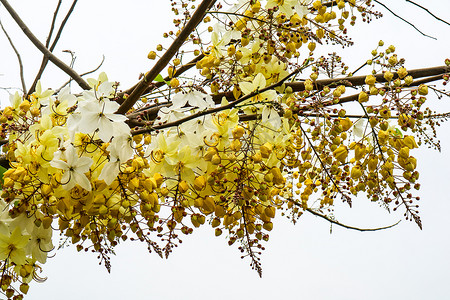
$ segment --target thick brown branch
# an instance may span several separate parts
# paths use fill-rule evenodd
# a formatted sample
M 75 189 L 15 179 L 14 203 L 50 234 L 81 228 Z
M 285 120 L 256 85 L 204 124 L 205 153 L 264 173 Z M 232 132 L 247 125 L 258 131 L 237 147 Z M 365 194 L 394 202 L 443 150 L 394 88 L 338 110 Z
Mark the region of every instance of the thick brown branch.
M 150 71 L 146 74 L 129 96 L 121 105 L 116 113 L 125 114 L 136 103 L 139 98 L 147 89 L 149 85 L 166 66 L 184 43 L 191 33 L 198 25 L 201 21 L 210 7 L 214 4 L 216 0 L 203 0 L 201 4 L 199 5 L 189 21 L 171 45 Z
M 10 5 L 7 0 L 0 0 L 0 1 L 5 7 L 11 16 L 22 30 L 28 38 L 44 55 L 48 57 L 51 62 L 53 63 L 64 72 L 76 81 L 80 87 L 86 90 L 90 89 L 90 87 L 80 76 L 80 75 L 50 52 L 37 38 L 30 30 L 25 24 L 16 12 Z
M 442 79 L 442 75 L 450 72 L 450 67 L 444 66 L 437 67 L 409 70 L 408 73 L 415 78 L 422 78 L 413 82 L 409 87 L 417 86 Z M 321 90 L 326 86 L 337 86 L 341 84 L 354 87 L 364 85 L 366 76 L 356 76 L 354 77 L 345 77 L 345 78 L 317 80 L 315 83 L 316 90 Z M 133 120 L 139 117 L 148 120 L 154 120 L 156 117 L 161 107 L 166 107 L 172 105 L 169 103 L 160 103 L 160 104 L 142 108 L 141 110 L 128 115 L 129 119 Z M 220 103 L 223 96 L 232 103 L 237 104 L 232 93 L 219 93 L 212 96 L 215 103 Z M 356 101 L 358 100 L 359 93 L 343 97 L 339 99 L 339 104 Z M 296 92 L 304 90 L 304 82 L 293 82 L 284 84 L 291 87 Z M 307 105 L 299 108 L 296 112 L 304 115 L 304 113 L 312 109 L 309 105 Z M 375 76 L 378 82 L 381 83 L 387 82 L 383 74 L 376 74 Z M 322 108 L 323 107 L 329 106 L 337 104 L 332 100 L 321 103 Z M 259 91 L 260 93 L 268 89 L 268 87 Z M 273 88 L 281 84 L 277 84 L 269 87 Z M 395 73 L 394 79 L 398 77 Z M 285 77 L 281 82 L 286 81 Z M 247 116 L 246 118 L 252 118 Z
M 177 77 L 179 76 L 196 65 L 197 62 L 204 58 L 204 54 L 203 53 L 196 57 L 186 64 L 177 69 L 175 73 L 172 77 Z M 133 90 L 137 87 L 139 83 L 137 83 L 132 87 L 123 92 L 122 92 L 118 94 L 118 98 L 115 100 L 120 104 L 122 104 L 124 100 L 123 97 L 125 94 L 129 94 L 133 92 Z M 142 93 L 144 95 L 150 93 L 157 88 L 161 87 L 166 83 L 164 82 L 157 82 L 150 85 L 148 86 L 146 90 Z M 170 80 L 169 76 L 164 78 L 165 82 Z
M 316 80 L 314 83 L 315 90 L 323 90 L 324 87 L 334 87 L 340 85 L 344 85 L 349 87 L 360 86 L 364 85 L 365 81 L 366 75 L 358 76 Z M 450 66 L 438 66 L 436 67 L 424 68 L 418 69 L 408 70 L 408 75 L 410 75 L 414 78 L 421 78 L 433 76 L 441 76 L 445 74 L 450 73 Z M 212 95 L 213 99 L 216 103 L 220 102 L 223 97 L 230 101 L 234 100 L 233 92 L 225 92 Z M 291 87 L 294 92 L 305 91 L 305 86 L 304 82 L 289 82 L 285 83 L 286 87 Z M 383 83 L 388 81 L 384 78 L 384 74 L 380 73 L 374 75 L 378 83 Z M 399 77 L 395 72 L 393 79 L 394 80 Z M 436 81 L 443 77 L 433 77 Z

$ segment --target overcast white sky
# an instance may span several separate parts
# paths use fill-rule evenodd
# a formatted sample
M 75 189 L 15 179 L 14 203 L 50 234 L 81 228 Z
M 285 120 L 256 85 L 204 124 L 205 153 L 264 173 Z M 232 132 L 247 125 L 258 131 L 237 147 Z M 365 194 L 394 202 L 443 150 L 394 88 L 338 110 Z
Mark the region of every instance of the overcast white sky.
M 95 255 L 77 253 L 73 247 L 60 251 L 44 265 L 44 275 L 49 277 L 45 283 L 31 285 L 29 299 L 197 299 L 317 299 L 353 300 L 370 299 L 448 299 L 450 271 L 450 236 L 448 232 L 449 224 L 450 198 L 448 190 L 450 147 L 449 124 L 444 124 L 439 131 L 443 148 L 442 154 L 431 150 L 415 151 L 421 176 L 421 215 L 424 226 L 421 232 L 414 223 L 403 221 L 396 227 L 382 232 L 362 233 L 334 227 L 330 235 L 330 224 L 311 215 L 304 215 L 296 226 L 279 216 L 262 256 L 263 272 L 262 279 L 249 267 L 249 260 L 241 260 L 237 247 L 228 247 L 225 238 L 214 238 L 214 231 L 206 226 L 187 238 L 168 260 L 162 260 L 154 254 L 148 254 L 144 244 L 125 243 L 117 248 L 117 256 L 112 259 L 112 273 L 108 274 L 103 266 L 99 266 Z M 136 82 L 140 72 L 148 70 L 152 63 L 145 56 L 160 42 L 163 30 L 171 27 L 169 1 L 142 1 L 97 0 L 79 2 L 54 53 L 69 62 L 68 55 L 60 52 L 67 48 L 77 53 L 75 68 L 81 73 L 95 67 L 105 54 L 106 60 L 101 70 L 107 72 L 110 79 L 120 81 L 125 88 Z M 349 49 L 336 48 L 350 66 L 357 67 L 368 58 L 380 39 L 396 46 L 398 55 L 406 59 L 408 68 L 442 65 L 446 57 L 450 57 L 449 26 L 439 22 L 403 0 L 385 2 L 396 12 L 411 21 L 427 34 L 437 37 L 437 41 L 422 36 L 412 28 L 383 10 L 385 17 L 370 24 L 356 27 L 349 34 L 354 37 L 355 46 Z M 388 214 L 365 198 L 354 200 L 354 208 L 348 209 L 344 206 L 336 208 L 338 220 L 353 226 L 368 227 L 389 225 L 403 218 L 402 214 Z M 41 0 L 10 1 L 37 37 L 45 40 L 50 20 L 57 1 Z M 12 22 L 4 9 L 0 6 L 0 17 L 23 56 L 29 86 L 42 57 Z M 4 36 L 0 35 L 0 87 L 20 86 L 16 59 Z M 417 1 L 442 18 L 450 21 L 450 5 L 448 0 L 421 1 Z M 68 78 L 53 67 L 47 70 L 43 79 L 43 87 L 57 87 Z M 443 111 L 450 111 L 449 99 L 438 100 L 430 96 L 433 106 Z M 0 91 L 2 103 L 7 99 L 7 93 Z

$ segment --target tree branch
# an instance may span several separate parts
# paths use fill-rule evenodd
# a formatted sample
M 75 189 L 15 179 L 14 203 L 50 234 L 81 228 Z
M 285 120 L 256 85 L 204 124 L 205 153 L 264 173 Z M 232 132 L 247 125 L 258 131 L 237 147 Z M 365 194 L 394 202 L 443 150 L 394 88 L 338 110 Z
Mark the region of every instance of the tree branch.
M 366 75 L 362 75 L 360 76 L 344 77 L 340 78 L 326 79 L 317 80 L 313 83 L 316 90 L 322 90 L 325 86 L 330 87 L 341 85 L 344 85 L 348 87 L 356 86 L 360 86 L 365 84 Z M 408 75 L 410 75 L 414 78 L 421 78 L 433 76 L 442 75 L 450 73 L 450 66 L 438 66 L 434 67 L 417 69 L 408 70 Z M 303 81 L 298 82 L 291 82 L 285 83 L 286 87 L 291 87 L 294 92 L 305 91 L 305 85 Z M 220 102 L 223 97 L 229 100 L 233 100 L 234 98 L 232 92 L 225 92 L 212 95 L 213 99 L 216 103 Z M 381 73 L 373 75 L 378 83 L 383 83 L 388 81 L 384 77 L 384 73 Z M 393 81 L 398 78 L 398 74 L 394 73 Z M 439 80 L 441 77 L 438 78 L 434 77 L 434 80 Z
M 137 135 L 143 133 L 154 131 L 177 126 L 181 124 L 190 120 L 195 119 L 202 116 L 211 114 L 217 112 L 233 108 L 238 104 L 253 97 L 266 91 L 271 90 L 275 88 L 280 86 L 287 80 L 298 73 L 301 69 L 298 69 L 282 79 L 276 83 L 246 95 L 236 100 L 225 105 L 205 110 L 185 117 L 172 122 L 167 123 L 159 125 L 152 126 L 149 128 L 144 128 L 133 131 L 131 135 Z
M 176 53 L 191 33 L 198 25 L 201 21 L 210 7 L 214 4 L 216 0 L 203 0 L 201 4 L 199 5 L 189 21 L 167 50 L 154 66 L 143 78 L 125 101 L 121 105 L 116 113 L 124 114 L 131 108 L 145 91 L 149 85 L 164 68 L 166 67 L 170 60 Z
M 450 25 L 450 23 L 438 17 L 431 12 L 426 8 L 421 5 L 418 4 L 414 2 L 409 0 L 405 0 L 405 1 L 410 3 L 422 9 L 423 10 L 424 10 L 434 18 L 448 25 Z
M 7 38 L 17 57 L 18 58 L 19 66 L 19 71 L 21 80 L 22 90 L 24 94 L 26 91 L 26 87 L 24 77 L 24 70 L 23 65 L 20 54 L 16 48 L 10 37 L 7 32 L 2 23 L 0 19 L 0 26 L 2 30 Z
M 389 8 L 384 4 L 379 1 L 375 0 L 373 1 L 375 2 L 382 6 L 386 9 L 392 14 L 396 17 L 403 21 L 409 25 L 413 27 L 413 28 L 424 36 L 432 39 L 437 40 L 436 38 L 428 35 L 419 30 L 415 25 L 398 15 Z
M 5 7 L 11 16 L 29 39 L 44 55 L 48 57 L 51 62 L 53 63 L 64 72 L 76 81 L 80 87 L 86 90 L 90 89 L 90 86 L 80 77 L 81 76 L 50 52 L 37 38 L 30 30 L 15 11 L 10 5 L 7 0 L 0 0 L 0 1 Z
M 81 77 L 92 73 L 98 70 L 103 64 L 105 60 L 105 56 L 103 54 L 101 63 L 94 69 L 81 74 L 80 75 Z M 58 94 L 60 90 L 70 83 L 73 80 L 71 79 L 70 79 L 67 81 L 61 86 L 56 90 L 55 91 L 56 94 Z
M 396 223 L 388 226 L 376 228 L 363 228 L 355 227 L 347 225 L 344 224 L 332 219 L 325 215 L 323 215 L 315 211 L 310 208 L 306 208 L 308 209 L 304 210 L 314 215 L 324 219 L 330 222 L 331 223 L 347 229 L 355 230 L 363 232 L 370 231 L 378 231 L 388 229 L 393 227 L 397 225 L 402 221 L 400 220 Z M 292 201 L 295 205 L 300 206 L 302 206 L 301 205 L 294 201 Z
M 74 0 L 71 7 L 70 8 L 62 22 L 60 26 L 53 42 L 49 49 L 50 52 L 54 52 L 53 51 L 60 37 L 64 27 L 73 11 L 78 0 Z M 40 68 L 29 91 L 28 90 L 28 95 L 34 92 L 36 85 L 38 81 L 41 77 L 46 67 L 49 60 L 48 56 L 44 55 Z M 51 37 L 53 31 L 54 25 L 56 18 L 61 2 L 60 0 L 54 14 L 50 31 L 46 43 L 46 47 L 48 47 L 50 43 Z
M 174 78 L 179 76 L 196 65 L 197 62 L 204 58 L 204 54 L 202 53 L 196 57 L 186 64 L 182 65 L 181 67 L 177 69 L 175 73 L 172 77 Z M 122 104 L 124 100 L 123 97 L 125 94 L 129 94 L 133 92 L 133 90 L 137 87 L 139 83 L 137 83 L 132 87 L 123 92 L 119 93 L 118 95 L 118 99 L 115 100 L 120 104 Z M 147 94 L 153 91 L 153 90 L 162 86 L 166 83 L 164 82 L 157 82 L 147 87 L 147 89 L 141 94 L 143 95 Z M 164 81 L 169 81 L 170 79 L 168 76 L 164 78 Z

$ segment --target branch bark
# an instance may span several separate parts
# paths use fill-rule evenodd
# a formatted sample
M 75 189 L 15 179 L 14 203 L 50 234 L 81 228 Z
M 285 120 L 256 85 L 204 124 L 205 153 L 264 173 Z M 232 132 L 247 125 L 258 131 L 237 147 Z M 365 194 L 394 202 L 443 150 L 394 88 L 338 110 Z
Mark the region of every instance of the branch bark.
M 117 112 L 120 114 L 125 114 L 134 105 L 141 95 L 145 92 L 149 85 L 156 77 L 167 65 L 172 57 L 173 57 L 189 36 L 193 30 L 197 27 L 209 9 L 217 0 L 203 0 L 201 4 L 199 5 L 189 21 L 171 45 L 163 55 L 156 63 L 152 69 L 147 73 L 134 89 L 126 100 L 122 103 Z

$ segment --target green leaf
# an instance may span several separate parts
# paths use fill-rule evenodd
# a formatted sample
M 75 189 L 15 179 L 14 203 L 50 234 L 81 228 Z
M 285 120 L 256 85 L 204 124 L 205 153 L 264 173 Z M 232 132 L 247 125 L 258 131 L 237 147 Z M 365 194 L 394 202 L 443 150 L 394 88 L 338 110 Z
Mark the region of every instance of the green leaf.
M 3 185 L 3 175 L 7 170 L 7 169 L 1 166 L 0 167 L 0 183 L 2 187 Z
M 159 82 L 163 82 L 167 84 L 167 83 L 164 79 L 161 74 L 158 74 L 154 80 L 154 81 Z

